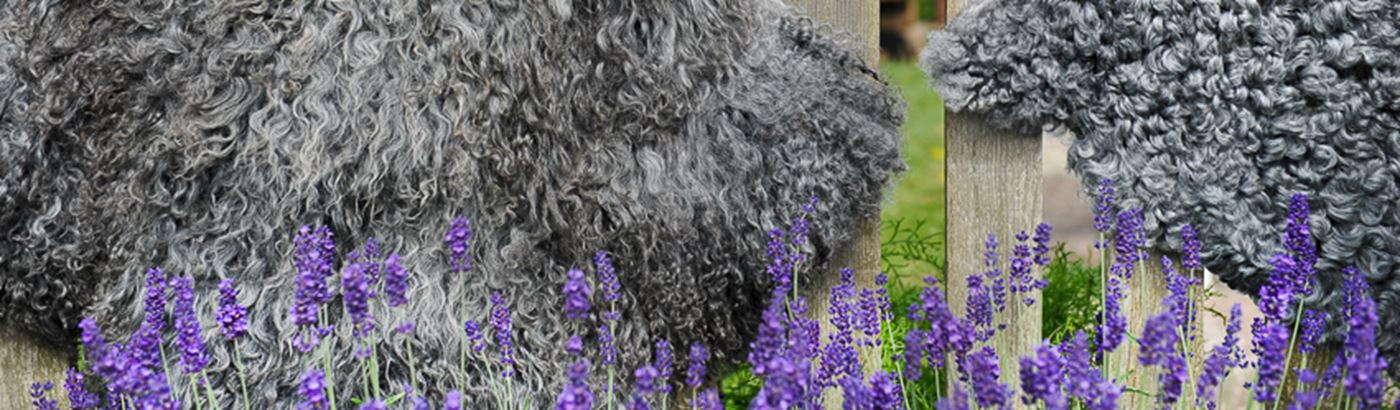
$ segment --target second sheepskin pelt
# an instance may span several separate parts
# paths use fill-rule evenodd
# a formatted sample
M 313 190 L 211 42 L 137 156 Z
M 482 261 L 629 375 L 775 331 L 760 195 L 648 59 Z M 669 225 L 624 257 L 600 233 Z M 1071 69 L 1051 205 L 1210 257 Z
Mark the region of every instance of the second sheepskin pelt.
M 218 385 L 232 383 L 230 350 L 212 328 L 217 282 L 236 278 L 253 320 L 238 359 L 256 386 L 253 408 L 289 408 L 309 361 L 292 346 L 293 238 L 299 227 L 323 225 L 333 231 L 341 259 L 373 236 L 384 254 L 399 253 L 412 276 L 407 308 L 375 311 L 382 327 L 414 319 L 413 346 L 423 390 L 434 402 L 455 388 L 463 318 L 488 323 L 490 293 L 500 291 L 513 312 L 517 367 L 514 386 L 541 406 L 550 403 L 566 375 L 565 339 L 579 333 L 596 350 L 598 322 L 566 320 L 561 292 L 569 268 L 591 269 L 595 251 L 608 251 L 617 266 L 623 293 L 618 341 L 623 375 L 650 359 L 652 343 L 667 338 L 682 353 L 695 341 L 709 346 L 719 364 L 740 362 L 768 297 L 765 249 L 769 230 L 783 227 L 814 196 L 810 272 L 830 272 L 833 252 L 851 243 L 857 222 L 877 215 L 883 189 L 903 167 L 898 152 L 903 103 L 849 44 L 777 0 L 697 0 L 691 1 L 571 0 L 94 1 L 0 0 L 0 316 L 5 322 L 72 346 L 80 317 L 93 316 L 118 341 L 139 325 L 147 267 L 193 278 L 212 353 L 211 376 Z M 465 278 L 450 272 L 443 239 L 454 216 L 471 219 L 473 263 Z M 487 369 L 474 361 L 467 374 L 467 409 L 485 405 Z M 398 390 L 411 379 L 402 365 L 404 346 L 380 345 L 380 356 L 399 364 L 387 370 L 386 385 Z M 360 362 L 347 352 L 334 357 L 336 386 L 354 386 Z M 329 311 L 335 321 L 344 313 L 335 301 Z M 338 338 L 350 340 L 350 328 L 342 324 Z M 219 399 L 230 409 L 235 395 Z
M 1305 302 L 1331 315 L 1328 338 L 1335 341 L 1343 335 L 1343 268 L 1355 265 L 1369 278 L 1380 316 L 1379 349 L 1394 364 L 1400 359 L 1400 301 L 1400 133 L 1400 2 L 1363 0 L 1081 1 L 1051 0 L 987 0 L 956 18 L 944 32 L 932 33 L 921 63 L 951 109 L 981 112 L 1009 127 L 1038 130 L 1045 124 L 1073 133 L 1068 165 L 1092 191 L 1103 178 L 1112 178 L 1123 208 L 1142 208 L 1148 240 L 1158 250 L 1177 252 L 1183 248 L 1179 230 L 1188 223 L 1200 232 L 1203 264 L 1233 288 L 1255 293 L 1272 272 L 1271 257 L 1281 249 L 1290 195 L 1301 192 L 1310 196 L 1312 236 L 1318 247 L 1318 288 Z M 1400 375 L 1400 366 L 1390 366 L 1392 376 Z

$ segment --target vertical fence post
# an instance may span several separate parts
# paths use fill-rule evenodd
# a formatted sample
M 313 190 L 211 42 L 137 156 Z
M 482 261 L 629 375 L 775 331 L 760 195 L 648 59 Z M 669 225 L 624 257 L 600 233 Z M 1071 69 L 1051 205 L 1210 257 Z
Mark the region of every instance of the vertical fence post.
M 58 401 L 62 407 L 67 408 L 66 394 L 63 389 L 63 377 L 67 364 L 67 360 L 62 349 L 41 342 L 32 336 L 15 329 L 7 323 L 0 323 L 0 408 L 9 409 L 19 409 L 32 408 L 29 388 L 36 381 L 54 381 L 54 388 L 49 392 L 48 397 Z
M 989 233 L 994 233 L 1000 242 L 1003 261 L 1015 242 L 1014 236 L 1021 231 L 1031 232 L 1040 219 L 1043 205 L 1042 140 L 1039 133 L 1020 133 L 995 128 L 989 119 L 979 114 L 949 112 L 945 113 L 947 219 L 947 279 L 945 285 L 950 305 L 958 315 L 965 312 L 968 291 L 966 277 L 983 270 L 983 247 Z M 1019 390 L 1018 357 L 1030 354 L 1041 339 L 1041 303 L 1015 310 L 1010 308 L 997 319 L 1005 318 L 1004 343 L 998 349 L 1001 361 L 1002 381 Z M 977 0 L 948 0 L 946 14 L 950 21 L 961 11 Z
M 837 251 L 832 264 L 834 270 L 814 279 L 806 297 L 810 304 L 810 311 L 821 324 L 823 335 L 835 330 L 829 324 L 827 309 L 830 302 L 828 289 L 839 283 L 839 269 L 850 266 L 855 272 L 856 287 L 874 287 L 874 277 L 879 272 L 880 252 L 880 215 L 871 215 L 858 224 L 856 238 L 850 247 Z M 865 61 L 872 67 L 878 67 L 880 54 L 878 40 L 879 0 L 785 0 L 814 19 L 857 36 L 861 41 Z M 864 370 L 868 373 L 877 369 L 879 361 L 873 357 L 862 357 L 862 362 L 868 365 Z M 840 401 L 828 396 L 825 401 L 829 408 L 840 408 Z M 865 352 L 872 355 L 877 352 Z

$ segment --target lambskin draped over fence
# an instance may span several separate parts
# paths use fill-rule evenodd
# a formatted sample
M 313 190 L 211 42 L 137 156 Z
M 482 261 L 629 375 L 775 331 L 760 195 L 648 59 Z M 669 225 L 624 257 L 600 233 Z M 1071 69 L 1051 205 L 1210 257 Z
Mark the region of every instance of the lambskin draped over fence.
M 1383 330 L 1400 327 L 1400 165 L 1400 3 L 1385 1 L 1147 1 L 990 0 L 964 12 L 943 31 L 931 34 L 921 62 L 950 109 L 984 112 L 1011 128 L 1038 129 L 1044 124 L 1062 128 L 1074 134 L 1068 165 L 1093 190 L 1102 178 L 1112 178 L 1123 208 L 1142 208 L 1150 246 L 1162 251 L 1181 251 L 1180 228 L 1188 223 L 1200 232 L 1204 265 L 1233 288 L 1254 292 L 1268 279 L 1273 254 L 1280 251 L 1289 195 L 1298 191 L 1311 196 L 1311 231 L 1320 253 L 1318 287 L 1306 303 L 1330 313 L 1333 323 L 1343 324 L 1343 267 L 1355 265 L 1370 278 Z M 1400 363 L 1400 332 L 1388 331 L 1378 334 L 1378 346 L 1391 363 Z M 1345 326 L 1328 326 L 1331 340 L 1342 338 Z M 1400 366 L 1391 366 L 1392 375 L 1400 375 Z
M 417 366 L 432 398 L 454 388 L 462 319 L 488 320 L 488 294 L 501 290 L 514 312 L 519 373 L 515 385 L 550 401 L 565 375 L 565 338 L 595 329 L 565 320 L 560 292 L 570 267 L 589 268 L 595 250 L 611 252 L 624 290 L 619 352 L 625 374 L 648 358 L 654 338 L 668 338 L 676 347 L 705 342 L 721 362 L 740 361 L 766 301 L 766 231 L 783 225 L 815 195 L 811 272 L 826 272 L 833 250 L 850 244 L 857 221 L 877 214 L 883 188 L 903 166 L 898 153 L 903 104 L 859 55 L 777 0 L 594 1 L 103 1 L 0 0 L 0 229 L 0 319 L 63 343 L 74 343 L 77 319 L 88 314 L 123 338 L 139 325 L 146 267 L 194 277 L 202 322 L 212 325 L 215 285 L 224 277 L 238 279 L 253 319 L 241 361 L 258 385 L 254 408 L 286 408 L 309 361 L 291 347 L 292 238 L 300 225 L 329 225 L 344 252 L 374 236 L 386 252 L 401 253 L 414 281 L 407 309 L 379 319 L 382 326 L 414 318 Z M 442 237 L 456 214 L 472 219 L 474 264 L 466 279 L 450 273 Z M 229 349 L 212 348 L 213 379 L 228 382 Z M 353 355 L 337 355 L 338 385 L 351 382 Z M 484 370 L 472 370 L 468 397 L 485 398 Z M 402 386 L 410 379 L 402 368 L 387 372 L 387 386 Z M 402 360 L 402 347 L 385 345 L 381 354 Z

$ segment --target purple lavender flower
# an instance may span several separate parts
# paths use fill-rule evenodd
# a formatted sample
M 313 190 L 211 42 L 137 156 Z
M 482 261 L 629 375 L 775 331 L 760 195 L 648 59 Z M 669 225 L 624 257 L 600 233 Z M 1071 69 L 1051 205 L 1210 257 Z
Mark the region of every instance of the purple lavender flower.
M 1316 407 L 1320 398 L 1320 393 L 1316 390 L 1308 390 L 1299 388 L 1295 390 L 1293 400 L 1289 409 L 1294 410 L 1305 410 L 1312 409 Z M 1309 385 L 1318 382 L 1318 377 L 1310 369 L 1304 368 L 1299 368 L 1297 375 L 1297 386 Z
M 569 381 L 561 391 L 556 401 L 556 410 L 587 410 L 592 408 L 594 397 L 587 383 L 589 368 L 589 362 L 585 360 L 579 360 L 570 366 L 568 373 Z
M 1296 268 L 1296 261 L 1291 255 L 1280 253 L 1274 256 L 1272 260 L 1274 270 L 1269 279 L 1259 290 L 1259 307 L 1265 318 L 1277 321 L 1285 321 L 1289 317 L 1294 299 L 1297 294 L 1295 284 L 1291 279 L 1292 273 Z
M 936 410 L 970 410 L 969 399 L 967 392 L 963 387 L 961 383 L 955 383 L 950 387 L 952 398 L 945 397 L 939 400 L 936 404 Z
M 1226 334 L 1222 343 L 1215 348 L 1207 358 L 1197 382 L 1197 405 L 1212 409 L 1216 408 L 1216 389 L 1233 368 L 1240 366 L 1235 359 L 1239 354 L 1238 343 L 1238 334 L 1241 328 L 1241 322 L 1242 310 L 1238 303 L 1232 307 L 1226 330 Z
M 993 317 L 991 292 L 984 285 L 981 274 L 973 273 L 967 276 L 967 288 L 968 292 L 966 310 L 966 317 L 975 325 L 977 341 L 988 341 L 994 336 L 996 330 L 993 326 Z M 1014 289 L 1015 279 L 1012 279 Z
M 307 226 L 302 226 L 294 239 L 295 251 L 294 263 L 297 269 L 297 276 L 295 284 L 294 301 L 289 312 L 289 316 L 293 323 L 299 326 L 298 334 L 293 339 L 294 346 L 303 352 L 309 352 L 319 344 L 319 335 L 315 329 L 320 311 L 320 305 L 330 301 L 331 295 L 325 281 L 332 275 L 335 247 L 331 232 L 327 227 L 319 226 L 314 230 Z
M 1292 273 L 1292 285 L 1298 295 L 1311 295 L 1312 289 L 1312 284 L 1317 258 L 1316 248 L 1312 240 L 1309 224 L 1309 212 L 1308 197 L 1302 193 L 1294 193 L 1291 198 L 1284 238 L 1284 247 L 1297 264 Z
M 353 334 L 357 339 L 365 336 L 375 329 L 375 319 L 369 309 L 369 302 L 373 296 L 368 277 L 364 270 L 366 263 L 351 263 L 343 269 L 341 283 L 344 307 L 347 314 L 351 319 L 354 329 Z
M 324 391 L 326 386 L 325 378 L 325 374 L 319 370 L 312 369 L 302 375 L 298 391 L 304 400 L 298 406 L 298 410 L 322 410 L 328 408 L 329 404 L 329 400 Z
M 164 318 L 166 301 L 165 290 L 167 280 L 165 275 L 159 267 L 153 267 L 147 270 L 146 291 L 144 302 L 146 315 L 144 320 L 151 324 L 153 329 L 158 332 L 164 328 L 165 322 Z
M 1176 347 L 1180 344 L 1179 334 L 1177 330 L 1177 323 L 1171 313 L 1167 312 L 1149 318 L 1145 325 L 1143 332 L 1139 340 L 1140 352 L 1138 359 L 1140 363 L 1145 366 L 1161 365 L 1166 357 L 1176 355 Z
M 230 341 L 241 337 L 247 333 L 247 307 L 239 304 L 237 299 L 238 293 L 234 279 L 226 278 L 219 283 L 220 301 L 216 321 L 219 325 L 225 338 Z
M 776 361 L 783 353 L 787 342 L 786 337 L 787 329 L 785 325 L 785 319 L 786 313 L 779 308 L 783 303 L 782 295 L 771 298 L 768 307 L 764 310 L 757 337 L 749 345 L 748 361 L 752 366 L 752 372 L 757 376 L 762 377 L 768 374 L 770 364 Z
M 868 347 L 880 346 L 882 344 L 880 339 L 881 329 L 881 310 L 880 306 L 881 302 L 875 291 L 870 288 L 865 288 L 861 290 L 861 295 L 857 309 L 857 323 L 864 336 L 861 344 Z
M 657 341 L 655 345 L 655 361 L 654 366 L 657 371 L 657 392 L 662 395 L 669 395 L 671 391 L 670 379 L 673 373 L 673 350 L 669 341 L 663 339 Z
M 208 364 L 209 358 L 201 333 L 201 329 L 196 312 L 192 279 L 188 277 L 176 277 L 171 279 L 171 286 L 175 294 L 175 304 L 173 312 L 176 321 L 177 337 L 177 344 L 180 349 L 180 363 L 184 372 L 188 374 L 197 374 Z
M 608 324 L 604 323 L 598 328 L 599 336 L 599 347 L 602 358 L 602 362 L 604 366 L 614 366 L 617 362 L 617 354 L 615 342 L 612 332 Z
M 31 390 L 30 395 L 33 400 L 32 403 L 36 410 L 58 410 L 58 405 L 57 401 L 47 398 L 47 393 L 53 388 L 53 384 L 50 380 L 42 383 L 36 382 L 31 385 Z
M 973 396 L 979 407 L 995 407 L 999 408 L 1007 405 L 1011 393 L 1007 386 L 999 382 L 1000 375 L 999 360 L 996 351 L 989 345 L 971 353 L 964 357 L 964 362 L 959 369 L 972 386 Z
M 876 274 L 874 284 L 877 290 L 877 295 L 879 303 L 878 306 L 880 313 L 880 320 L 889 321 L 894 320 L 894 316 L 892 302 L 888 290 L 888 275 L 882 271 Z
M 1136 262 L 1144 260 L 1144 254 L 1141 249 L 1146 245 L 1142 230 L 1143 222 L 1141 210 L 1135 208 L 1127 210 L 1118 213 L 1116 229 L 1117 233 L 1115 248 L 1116 253 L 1115 260 L 1116 264 L 1121 265 L 1119 272 L 1124 279 L 1131 279 Z
M 462 393 L 458 390 L 452 390 L 445 397 L 443 410 L 462 410 Z
M 698 389 L 704 380 L 706 365 L 710 355 L 701 343 L 695 343 L 690 347 L 689 366 L 687 370 L 687 385 L 693 389 Z
M 860 377 L 853 375 L 846 375 L 838 384 L 842 394 L 843 404 L 843 409 L 848 410 L 867 410 L 871 409 L 872 403 L 871 391 Z
M 387 296 L 387 304 L 391 307 L 397 307 L 408 303 L 407 292 L 409 271 L 403 267 L 401 255 L 396 254 L 391 254 L 384 262 L 385 277 L 384 286 L 384 291 Z
M 373 399 L 361 404 L 358 408 L 358 410 L 387 410 L 387 405 L 384 401 Z
M 990 293 L 992 302 L 996 307 L 996 312 L 1001 312 L 1005 311 L 1008 291 L 1005 278 L 1001 276 L 1002 271 L 999 264 L 1000 260 L 998 253 L 999 244 L 997 238 L 994 233 L 989 233 L 984 245 L 984 266 L 987 269 L 983 276 L 986 280 L 990 281 Z M 1015 286 L 1014 279 L 1011 286 Z
M 74 368 L 71 367 L 66 370 L 66 376 L 64 387 L 67 393 L 72 410 L 93 409 L 98 408 L 99 402 L 99 398 L 94 394 L 87 391 L 85 385 L 85 376 Z
M 479 353 L 485 348 L 484 335 L 478 322 L 471 320 L 466 320 L 464 326 L 464 331 L 471 347 L 473 351 Z
M 1107 233 L 1112 226 L 1115 210 L 1113 180 L 1106 178 L 1100 181 L 1094 214 L 1094 228 L 1101 233 Z
M 413 333 L 416 329 L 416 322 L 410 320 L 399 323 L 394 329 L 394 332 L 398 334 L 404 335 Z
M 1348 318 L 1349 329 L 1344 343 L 1346 375 L 1343 384 L 1347 393 L 1357 400 L 1360 409 L 1378 408 L 1382 405 L 1388 380 L 1385 376 L 1387 364 L 1384 358 L 1380 357 L 1376 344 L 1376 335 L 1378 319 L 1374 300 L 1369 297 L 1369 288 L 1364 276 L 1354 270 L 1355 274 L 1347 279 L 1344 288 L 1349 294 L 1356 294 L 1349 309 L 1354 314 Z
M 501 353 L 501 363 L 504 368 L 501 377 L 508 378 L 514 377 L 514 354 L 512 338 L 510 311 L 499 291 L 494 291 L 491 296 L 492 310 L 491 322 L 495 332 L 495 337 Z
M 1041 222 L 1036 228 L 1033 239 L 1035 255 L 1033 259 L 1036 265 L 1043 267 L 1048 265 L 1051 260 L 1049 253 L 1052 228 L 1050 224 Z
M 634 376 L 636 380 L 632 399 L 628 405 L 628 410 L 646 410 L 651 409 L 649 402 L 649 397 L 656 393 L 655 386 L 655 382 L 658 375 L 658 370 L 654 367 L 650 365 L 646 365 L 634 371 Z
M 565 348 L 566 352 L 572 355 L 576 356 L 581 355 L 584 347 L 583 340 L 580 336 L 576 335 L 570 337 L 566 343 Z
M 910 306 L 909 319 L 913 321 L 927 321 L 930 328 L 926 331 L 915 329 L 910 331 L 910 335 L 906 334 L 905 373 L 909 378 L 916 379 L 918 371 L 925 358 L 932 367 L 943 366 L 943 357 L 948 353 L 956 353 L 960 355 L 969 351 L 976 340 L 975 332 L 973 324 L 955 317 L 943 299 L 943 292 L 933 277 L 925 277 L 926 286 L 922 291 L 919 303 Z
M 584 278 L 584 271 L 577 269 L 572 269 L 567 272 L 567 280 L 563 289 L 563 293 L 565 300 L 564 307 L 567 317 L 572 320 L 580 320 L 586 317 L 589 309 L 592 292 Z
M 1182 330 L 1184 335 L 1193 335 L 1195 328 L 1195 313 L 1191 306 L 1191 300 L 1188 294 L 1190 287 L 1199 283 L 1194 279 L 1177 273 L 1172 267 L 1172 262 L 1170 258 L 1163 256 L 1162 261 L 1163 272 L 1167 279 L 1167 286 L 1169 294 L 1163 302 L 1168 308 L 1177 324 Z
M 710 388 L 700 393 L 697 397 L 694 404 L 695 407 L 700 410 L 723 410 L 724 406 L 719 394 L 718 390 L 714 388 Z
M 611 302 L 617 301 L 621 295 L 621 287 L 610 255 L 604 251 L 600 251 L 596 253 L 594 260 L 596 268 L 596 274 L 599 279 L 599 286 L 603 292 L 604 300 Z
M 1311 353 L 1316 350 L 1316 346 L 1325 330 L 1327 316 L 1326 312 L 1310 309 L 1306 309 L 1301 323 L 1302 328 L 1300 338 L 1299 350 L 1304 353 Z
M 1098 339 L 1098 353 L 1102 355 L 1114 351 L 1122 342 L 1127 329 L 1127 320 L 1121 313 L 1122 285 L 1118 277 L 1110 276 L 1106 286 L 1107 293 L 1105 298 L 1103 310 L 1100 312 L 1096 335 Z
M 162 367 L 161 342 L 161 334 L 156 328 L 157 325 L 150 321 L 143 321 L 138 329 L 128 341 L 128 347 L 127 352 L 133 361 L 142 365 L 153 368 Z
M 472 238 L 471 223 L 469 219 L 459 216 L 452 219 L 448 230 L 444 238 L 445 244 L 449 252 L 449 265 L 453 273 L 465 273 L 471 269 L 472 261 L 472 256 L 470 252 L 470 245 Z
M 785 294 L 791 290 L 792 285 L 791 280 L 794 267 L 782 229 L 773 229 L 769 234 L 770 239 L 767 248 L 767 255 L 770 262 L 767 268 L 770 278 L 774 284 L 775 292 Z
M 1064 361 L 1064 391 L 1068 396 L 1079 400 L 1091 409 L 1100 410 L 1107 410 L 1116 409 L 1116 401 L 1122 389 L 1111 381 L 1102 378 L 1098 369 L 1092 365 L 1089 354 L 1089 346 L 1087 338 L 1082 332 L 1076 332 L 1075 336 L 1059 348 Z
M 1201 245 L 1198 239 L 1198 234 L 1192 225 L 1187 224 L 1182 227 L 1181 234 L 1183 241 L 1183 247 L 1182 264 L 1185 269 L 1196 270 L 1202 269 L 1200 257 Z
M 1066 362 L 1056 347 L 1046 342 L 1037 347 L 1035 356 L 1021 357 L 1020 362 L 1020 374 L 1024 395 L 1022 400 L 1025 405 L 1034 405 L 1037 401 L 1044 402 L 1045 408 L 1053 410 L 1063 410 L 1068 408 L 1068 401 L 1062 392 L 1062 384 L 1065 379 L 1065 371 Z
M 303 226 L 294 240 L 296 247 L 295 263 L 300 274 L 308 277 L 313 282 L 305 284 L 310 292 L 310 299 L 317 304 L 325 304 L 331 301 L 332 295 L 325 281 L 334 275 L 335 245 L 333 238 L 333 234 L 327 226 L 317 226 L 314 231 L 310 227 Z
M 1280 322 L 1257 317 L 1251 328 L 1254 346 L 1253 351 L 1258 356 L 1257 365 L 1258 379 L 1252 384 L 1255 400 L 1262 402 L 1271 402 L 1278 398 L 1277 390 L 1285 369 L 1285 356 L 1288 350 L 1289 330 Z
M 1022 302 L 1027 306 L 1032 306 L 1035 302 L 1034 292 L 1047 286 L 1048 282 L 1034 277 L 1032 271 L 1034 264 L 1038 263 L 1033 258 L 1027 241 L 1031 238 L 1023 231 L 1016 236 L 1017 244 L 1013 249 L 1013 255 L 1011 260 L 1010 277 L 1012 284 L 1012 292 L 1022 295 Z
M 869 377 L 870 390 L 871 408 L 874 410 L 893 410 L 901 408 L 902 402 L 902 387 L 894 379 L 889 372 L 881 371 L 877 371 Z

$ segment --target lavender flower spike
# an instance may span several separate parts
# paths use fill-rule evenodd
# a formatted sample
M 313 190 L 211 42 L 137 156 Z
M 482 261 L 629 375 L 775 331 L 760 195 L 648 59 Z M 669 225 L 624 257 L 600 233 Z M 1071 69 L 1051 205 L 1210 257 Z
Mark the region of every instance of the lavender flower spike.
M 47 394 L 53 387 L 53 383 L 50 381 L 42 383 L 36 382 L 32 384 L 30 396 L 34 400 L 31 402 L 36 410 L 58 410 L 58 405 L 57 401 L 48 398 Z
M 345 267 L 342 273 L 342 280 L 341 284 L 345 311 L 350 318 L 353 325 L 353 335 L 357 338 L 366 336 L 376 327 L 373 315 L 369 308 L 369 302 L 372 296 L 369 279 L 365 271 L 366 263 L 352 263 Z
M 408 303 L 407 292 L 409 271 L 403 267 L 401 255 L 396 254 L 392 254 L 384 261 L 385 271 L 384 291 L 387 297 L 387 304 L 391 307 L 397 307 Z
M 514 377 L 514 352 L 512 338 L 510 311 L 499 291 L 494 291 L 490 298 L 492 305 L 491 323 L 495 331 L 495 337 L 501 353 L 501 363 L 503 367 L 502 376 L 507 379 Z
M 98 407 L 99 403 L 99 398 L 94 394 L 87 391 L 84 382 L 85 376 L 74 368 L 70 367 L 66 372 L 66 378 L 64 387 L 67 392 L 72 410 L 94 409 Z
M 689 358 L 689 366 L 687 372 L 687 385 L 693 389 L 698 389 L 704 380 L 706 365 L 709 358 L 709 354 L 701 343 L 696 343 L 691 346 Z
M 153 267 L 147 270 L 146 291 L 146 295 L 144 301 L 145 310 L 146 314 L 145 318 L 146 322 L 151 324 L 154 330 L 159 331 L 163 329 L 165 325 L 165 313 L 166 297 L 165 290 L 167 282 L 166 274 L 158 267 Z
M 323 410 L 328 408 L 329 404 L 329 400 L 325 393 L 326 382 L 324 373 L 319 370 L 313 369 L 303 375 L 300 382 L 298 390 L 304 401 L 298 405 L 298 410 Z
M 209 358 L 202 336 L 202 332 L 195 309 L 195 303 L 193 285 L 193 279 L 188 277 L 177 277 L 172 279 L 172 287 L 175 294 L 175 306 L 173 312 L 176 321 L 177 343 L 180 349 L 180 363 L 185 374 L 197 374 L 208 364 Z
M 1187 269 L 1194 270 L 1202 269 L 1201 260 L 1200 261 L 1201 244 L 1198 238 L 1198 234 L 1192 225 L 1187 224 L 1182 227 L 1181 232 L 1181 236 L 1183 240 L 1182 261 L 1182 266 Z
M 234 279 L 226 278 L 220 281 L 219 288 L 220 296 L 218 312 L 216 318 L 224 337 L 228 340 L 238 339 L 247 333 L 247 307 L 239 304 L 237 300 L 238 294 Z
M 444 238 L 445 244 L 449 252 L 449 265 L 454 273 L 465 273 L 471 269 L 472 259 L 470 252 L 470 244 L 472 236 L 471 223 L 469 219 L 460 216 L 452 219 L 449 229 Z
M 567 279 L 562 292 L 565 300 L 564 309 L 567 317 L 572 320 L 580 320 L 587 317 L 590 306 L 592 291 L 585 280 L 583 271 L 578 269 L 572 269 L 567 272 Z
M 673 371 L 673 350 L 669 341 L 663 339 L 657 341 L 655 345 L 655 361 L 654 366 L 658 372 L 657 377 L 658 381 L 656 389 L 658 393 L 664 397 L 669 395 L 671 391 L 671 386 L 670 381 Z

